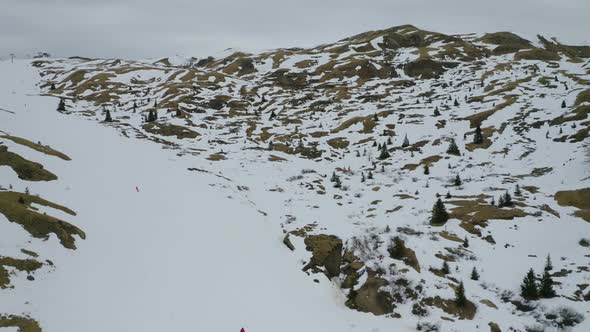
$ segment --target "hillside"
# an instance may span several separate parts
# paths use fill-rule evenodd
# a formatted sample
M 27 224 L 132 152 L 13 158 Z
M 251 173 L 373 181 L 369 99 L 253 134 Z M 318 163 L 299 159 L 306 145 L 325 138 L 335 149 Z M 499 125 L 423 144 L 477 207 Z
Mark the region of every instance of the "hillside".
M 279 49 L 257 54 L 234 52 L 220 58 L 170 58 L 151 60 L 48 58 L 0 62 L 0 215 L 3 249 L 0 255 L 0 312 L 15 317 L 0 316 L 0 326 L 20 326 L 22 331 L 131 331 L 194 330 L 232 331 L 244 326 L 247 331 L 542 331 L 552 327 L 585 331 L 590 327 L 590 272 L 588 268 L 590 253 L 590 47 L 565 45 L 542 37 L 529 41 L 511 33 L 446 35 L 406 25 L 362 34 L 312 48 Z M 552 267 L 546 273 L 556 294 L 528 300 L 521 295 L 522 280 L 532 267 L 540 284 L 549 255 Z M 432 209 L 438 199 L 450 218 L 432 222 Z M 465 288 L 466 302 L 455 301 L 460 283 Z

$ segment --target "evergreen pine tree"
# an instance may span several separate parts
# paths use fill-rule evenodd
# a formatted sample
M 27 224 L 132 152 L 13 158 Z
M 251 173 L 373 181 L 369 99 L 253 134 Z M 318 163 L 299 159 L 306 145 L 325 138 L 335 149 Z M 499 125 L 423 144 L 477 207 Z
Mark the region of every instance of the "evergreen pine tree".
M 434 225 L 440 225 L 444 224 L 448 221 L 449 217 L 448 213 L 445 208 L 444 204 L 440 198 L 438 198 L 432 209 L 432 214 L 430 222 Z
M 566 108 L 566 103 L 564 99 L 561 104 L 561 108 Z
M 438 107 L 439 106 L 435 107 L 433 114 L 435 116 L 440 116 L 441 114 L 438 108 Z
M 269 120 L 272 120 L 276 118 L 276 114 L 275 114 L 274 110 L 272 110 L 270 116 L 269 115 Z
M 447 261 L 443 261 L 443 264 L 440 271 L 441 271 L 442 274 L 446 275 L 450 273 L 450 269 L 448 264 Z
M 379 157 L 380 160 L 384 160 L 389 158 L 390 156 L 389 151 L 388 153 L 387 147 L 384 142 L 382 149 L 381 148 L 381 153 Z
M 452 198 L 452 194 L 451 196 L 450 191 L 448 191 L 445 196 L 446 199 L 448 199 Z
M 66 110 L 65 103 L 64 99 L 62 98 L 60 98 L 60 100 L 58 104 L 57 111 L 64 111 Z
M 501 208 L 505 206 L 504 197 L 503 195 L 500 195 L 498 202 L 498 207 Z
M 369 179 L 373 179 L 373 173 L 370 171 L 369 170 L 367 178 Z
M 392 240 L 392 242 L 388 250 L 389 253 L 391 258 L 398 259 L 402 259 L 404 256 L 405 250 L 405 246 L 404 242 L 399 236 L 395 236 Z
M 105 122 L 111 122 L 113 121 L 111 115 L 111 114 L 109 110 L 106 110 Z
M 471 279 L 476 281 L 479 280 L 480 276 L 475 267 L 473 267 L 471 274 Z
M 544 270 L 547 271 L 551 271 L 553 268 L 552 261 L 550 256 L 548 253 L 546 260 L 546 262 Z
M 408 147 L 410 144 L 406 133 L 404 140 L 402 144 L 402 148 Z
M 457 99 L 455 99 L 454 102 L 454 106 L 457 107 L 459 106 L 459 103 Z
M 511 197 L 511 196 L 507 191 L 504 195 L 504 206 L 512 206 L 513 204 Z
M 335 172 L 336 171 L 334 171 L 330 179 L 331 182 L 335 182 L 337 178 L 337 176 Z
M 460 178 L 459 174 L 457 174 L 453 182 L 453 185 L 456 186 L 461 186 L 462 182 Z
M 468 248 L 469 246 L 469 242 L 467 237 L 465 237 L 462 245 L 464 248 Z
M 270 141 L 269 142 L 268 150 L 271 150 L 272 151 L 274 147 L 273 143 L 274 142 Z
M 391 137 L 388 137 L 387 142 L 388 145 L 391 145 L 392 144 Z
M 517 183 L 515 190 L 515 195 L 517 196 L 521 196 L 521 194 L 522 194 L 519 186 Z
M 50 89 L 51 91 L 56 90 L 56 87 L 54 83 L 52 83 L 50 87 Z
M 467 303 L 467 300 L 465 294 L 465 290 L 463 282 L 460 282 L 459 286 L 456 288 L 455 295 L 455 304 L 459 307 L 465 307 Z
M 539 293 L 540 297 L 546 298 L 550 298 L 555 297 L 556 294 L 554 289 L 553 288 L 553 281 L 548 271 L 546 270 L 543 275 L 540 282 L 539 289 Z
M 424 167 L 424 173 L 425 175 L 429 175 L 430 174 L 429 169 L 429 168 L 428 164 L 425 164 Z
M 364 173 L 361 173 L 361 181 L 363 184 L 366 180 Z
M 377 143 L 378 142 L 374 141 L 372 147 L 377 147 Z
M 457 145 L 454 139 L 451 139 L 451 141 L 447 150 L 447 153 L 450 154 L 460 156 L 461 154 Z
M 341 188 L 342 184 L 341 183 L 340 177 L 336 177 L 335 181 L 334 188 Z
M 477 125 L 473 139 L 473 143 L 476 144 L 482 144 L 483 142 L 483 137 L 480 125 Z
M 529 300 L 533 300 L 538 299 L 538 288 L 535 275 L 534 270 L 531 268 L 528 272 L 526 276 L 525 276 L 521 285 L 521 296 L 526 299 Z

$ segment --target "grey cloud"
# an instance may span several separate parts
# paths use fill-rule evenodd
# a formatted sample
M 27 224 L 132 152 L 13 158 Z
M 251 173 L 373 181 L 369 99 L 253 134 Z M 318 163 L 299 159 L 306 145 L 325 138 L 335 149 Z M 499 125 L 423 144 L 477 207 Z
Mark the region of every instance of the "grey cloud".
M 104 0 L 100 1 L 80 0 L 2 0 L 0 15 L 0 57 L 11 53 L 22 54 L 46 51 L 57 56 L 81 55 L 85 56 L 130 58 L 167 56 L 177 54 L 196 56 L 206 56 L 230 47 L 252 51 L 279 47 L 310 46 L 333 41 L 368 30 L 380 29 L 403 24 L 413 24 L 424 29 L 449 33 L 464 33 L 509 30 L 530 38 L 538 34 L 557 37 L 566 43 L 589 44 L 590 21 L 584 16 L 590 9 L 590 2 L 586 0 L 552 1 L 546 0 L 505 0 L 485 1 L 463 0 L 368 0 L 364 1 L 340 0 L 304 0 L 292 1 L 276 0 L 222 1 L 182 0 L 157 1 L 153 0 Z

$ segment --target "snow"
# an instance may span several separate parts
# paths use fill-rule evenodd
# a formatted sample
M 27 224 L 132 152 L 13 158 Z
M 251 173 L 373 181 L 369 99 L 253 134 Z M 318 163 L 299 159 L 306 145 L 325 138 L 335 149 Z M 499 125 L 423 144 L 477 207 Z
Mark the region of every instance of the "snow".
M 44 331 L 151 331 L 180 330 L 237 331 L 243 326 L 248 331 L 384 331 L 388 329 L 411 330 L 403 321 L 394 321 L 352 311 L 344 307 L 341 292 L 328 282 L 310 283 L 297 261 L 283 244 L 278 224 L 262 215 L 241 199 L 229 199 L 220 186 L 219 179 L 210 174 L 186 171 L 203 162 L 201 158 L 181 157 L 152 143 L 117 135 L 116 130 L 81 118 L 55 113 L 55 98 L 35 96 L 36 73 L 27 60 L 13 63 L 0 62 L 0 70 L 3 74 L 0 83 L 2 107 L 14 110 L 16 114 L 0 113 L 2 129 L 46 143 L 70 156 L 71 162 L 38 153 L 35 159 L 59 176 L 59 181 L 44 183 L 27 183 L 32 193 L 74 209 L 79 215 L 66 219 L 85 230 L 88 239 L 75 241 L 79 249 L 74 251 L 62 248 L 53 236 L 47 242 L 32 238 L 26 247 L 52 259 L 56 271 L 40 275 L 33 284 L 22 277 L 13 279 L 14 289 L 1 291 L 0 312 L 28 313 L 40 322 Z M 0 216 L 1 232 L 20 239 L 21 246 L 28 241 L 24 231 Z M 2 185 L 8 182 L 22 186 L 22 182 L 2 172 Z

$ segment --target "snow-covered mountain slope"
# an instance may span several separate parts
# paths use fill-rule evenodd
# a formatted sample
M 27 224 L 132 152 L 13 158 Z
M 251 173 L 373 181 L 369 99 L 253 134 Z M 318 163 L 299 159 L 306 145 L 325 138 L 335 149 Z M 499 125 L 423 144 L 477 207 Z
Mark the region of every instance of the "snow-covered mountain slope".
M 259 54 L 235 53 L 219 59 L 163 59 L 156 62 L 75 58 L 1 62 L 1 114 L 2 146 L 28 160 L 40 163 L 58 179 L 46 181 L 50 175 L 9 154 L 1 171 L 2 234 L 9 234 L 2 256 L 26 259 L 28 250 L 38 253 L 37 261 L 52 260 L 29 274 L 16 271 L 0 305 L 0 313 L 30 315 L 47 331 L 91 330 L 158 331 L 169 328 L 224 331 L 246 326 L 246 331 L 409 331 L 420 330 L 463 331 L 521 331 L 574 325 L 574 330 L 588 330 L 590 273 L 590 177 L 588 135 L 590 128 L 590 49 L 544 40 L 531 42 L 509 33 L 449 36 L 404 26 L 362 34 L 312 49 L 282 49 Z M 521 283 L 530 267 L 541 277 L 549 254 L 553 265 L 549 272 L 556 297 L 526 300 L 521 295 Z M 44 233 L 17 220 L 33 208 L 72 223 Z M 431 212 L 438 197 L 451 216 L 446 223 L 432 224 Z M 18 144 L 16 136 L 46 144 L 70 157 L 69 161 L 47 153 L 47 147 Z M 75 216 L 40 203 L 24 189 L 77 212 Z M 455 300 L 458 284 L 464 284 L 467 301 L 460 305 Z M 510 193 L 513 203 L 499 208 L 500 197 Z M 23 164 L 33 171 L 19 174 Z M 449 150 L 454 141 L 459 151 Z
M 38 261 L 52 260 L 34 273 L 34 281 L 26 280 L 26 273 L 17 272 L 11 278 L 12 288 L 2 290 L 1 312 L 22 315 L 27 314 L 37 320 L 45 331 L 158 331 L 177 329 L 232 331 L 244 326 L 247 330 L 272 331 L 330 330 L 357 331 L 391 326 L 391 322 L 353 312 L 344 307 L 340 291 L 329 282 L 313 283 L 302 273 L 297 260 L 283 244 L 279 225 L 263 215 L 243 197 L 232 192 L 235 186 L 214 175 L 190 171 L 189 167 L 205 167 L 207 162 L 191 156 L 177 156 L 175 150 L 165 150 L 145 140 L 129 139 L 119 134 L 116 129 L 54 112 L 54 98 L 35 96 L 37 73 L 28 61 L 1 62 L 3 108 L 15 113 L 1 112 L 3 131 L 37 140 L 67 153 L 71 160 L 65 161 L 4 140 L 3 145 L 26 158 L 41 163 L 58 176 L 58 180 L 46 182 L 21 181 L 10 168 L 2 167 L 2 185 L 23 193 L 27 186 L 31 193 L 75 209 L 76 217 L 51 209 L 40 208 L 49 214 L 61 217 L 84 229 L 87 239 L 75 238 L 76 250 L 64 248 L 53 234 L 45 241 L 29 237 L 22 227 L 2 217 L 2 255 L 27 258 L 20 248 L 40 254 Z

